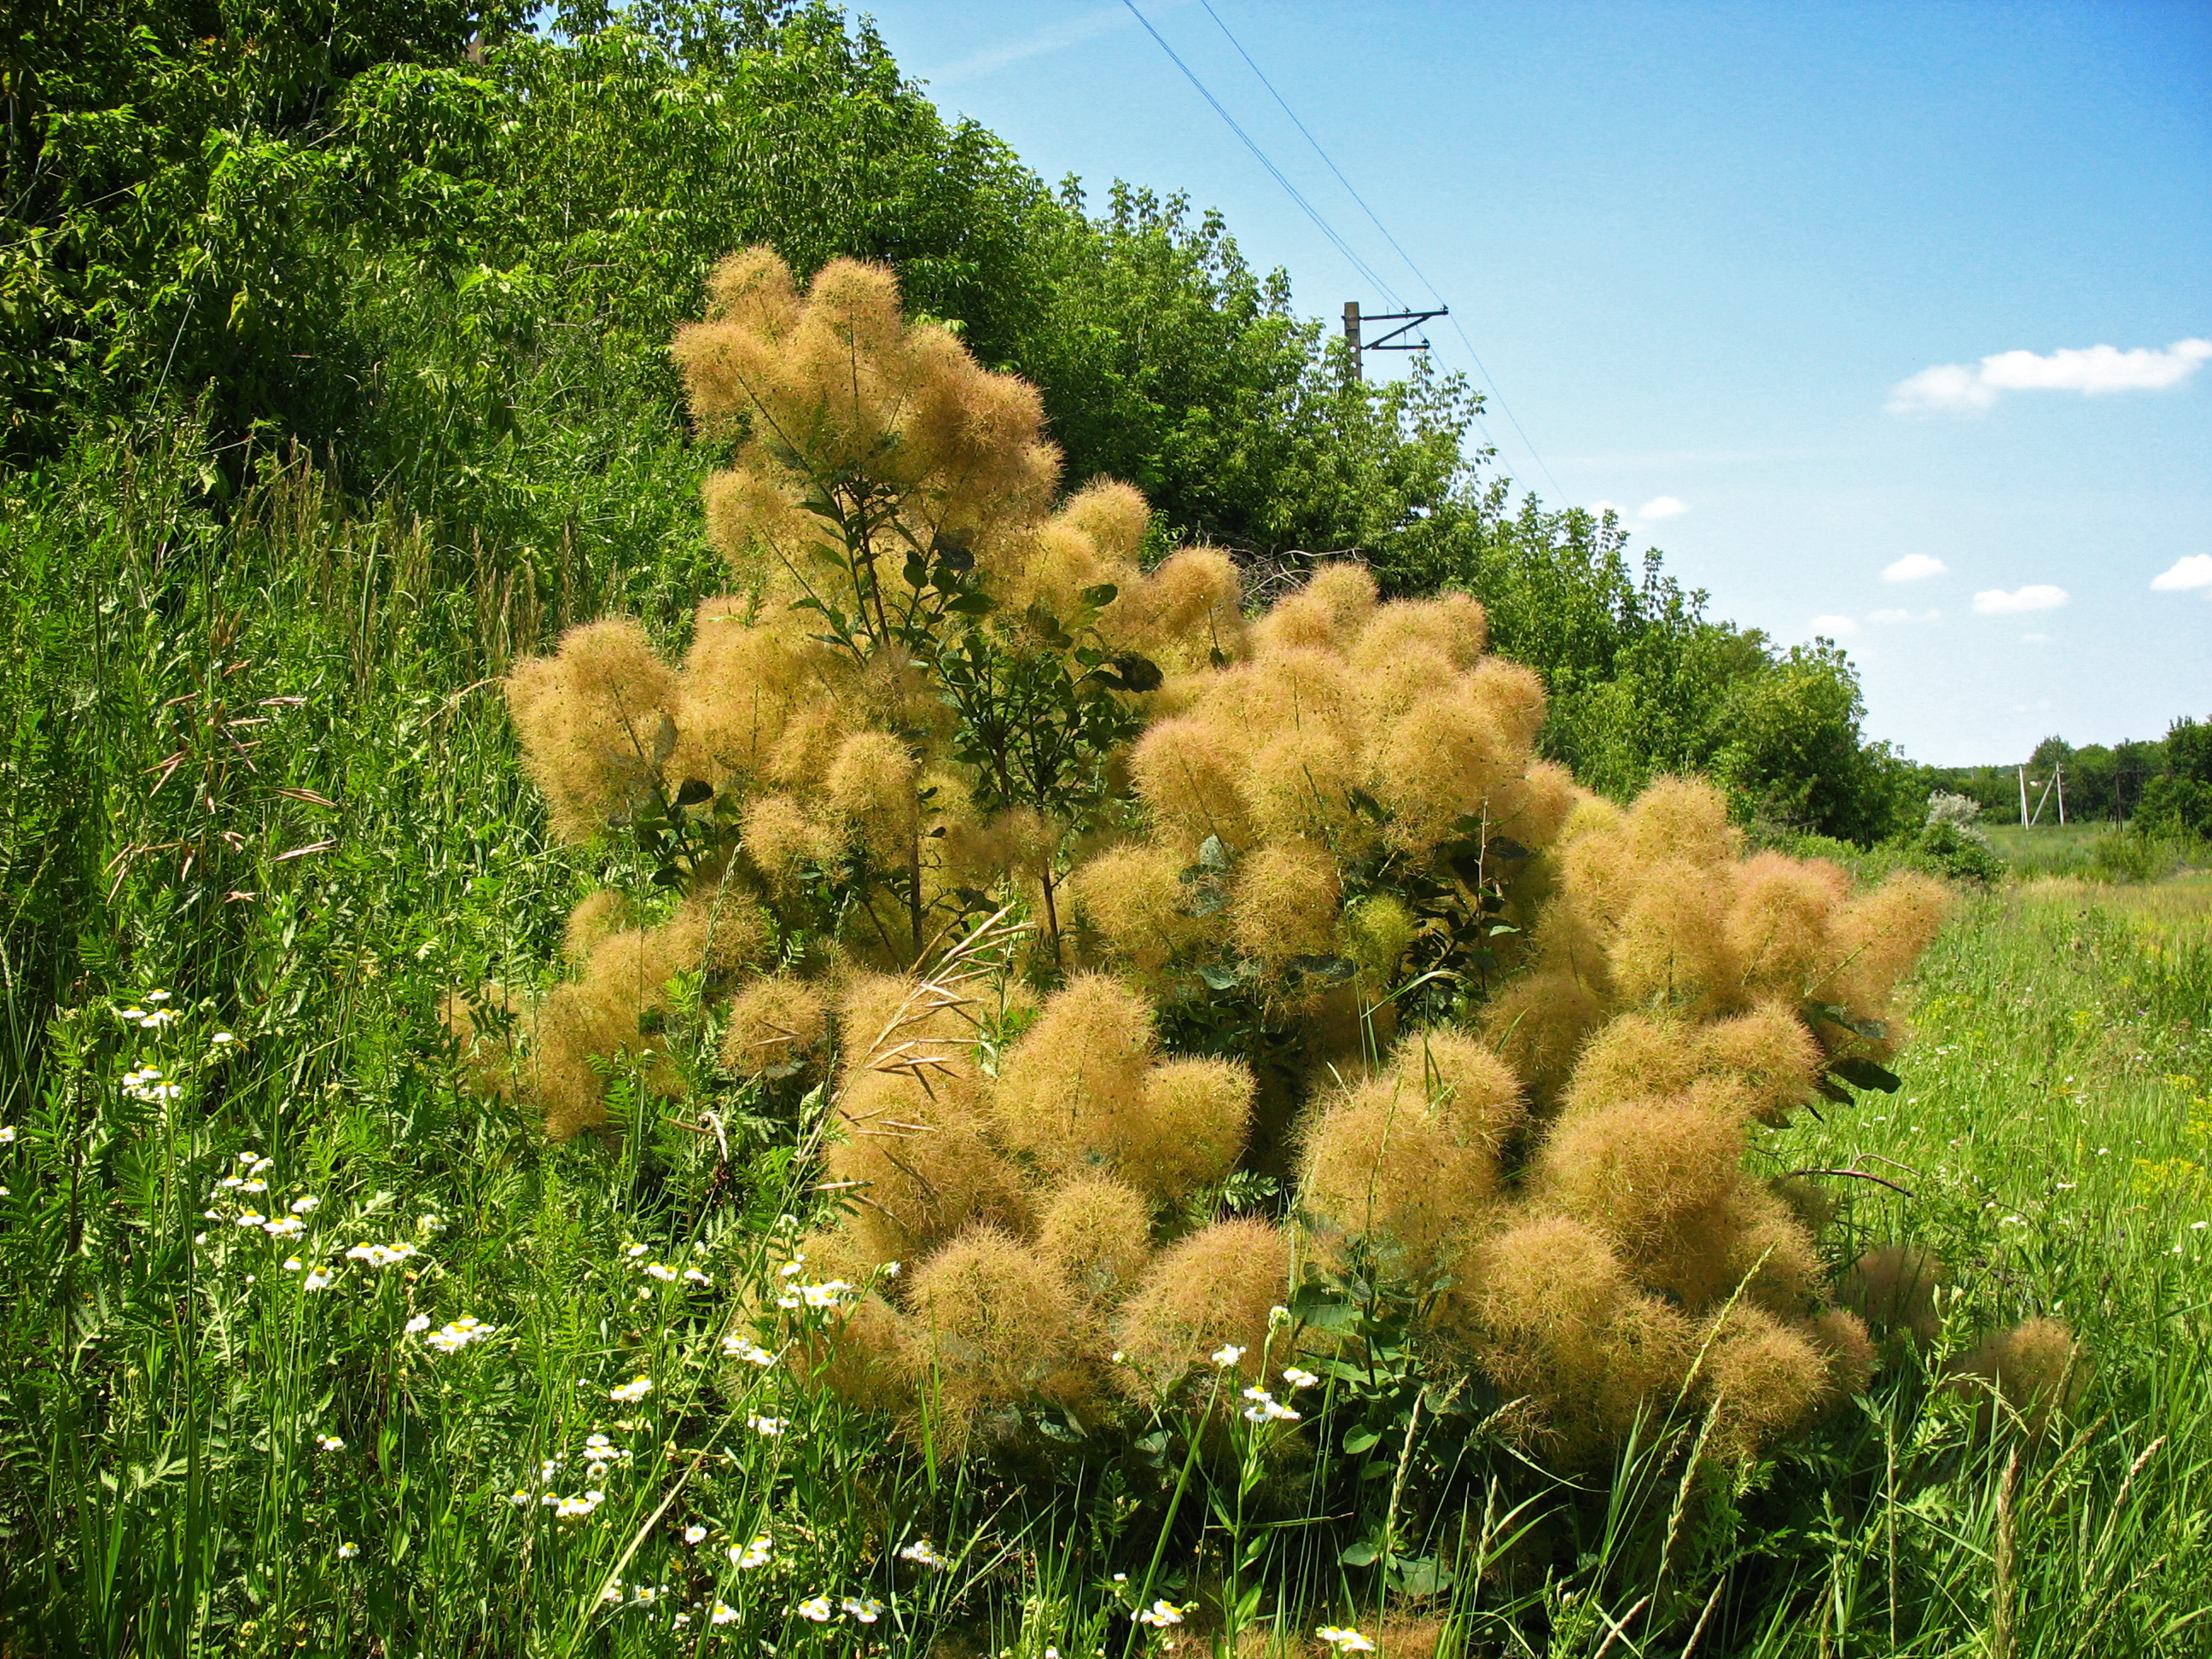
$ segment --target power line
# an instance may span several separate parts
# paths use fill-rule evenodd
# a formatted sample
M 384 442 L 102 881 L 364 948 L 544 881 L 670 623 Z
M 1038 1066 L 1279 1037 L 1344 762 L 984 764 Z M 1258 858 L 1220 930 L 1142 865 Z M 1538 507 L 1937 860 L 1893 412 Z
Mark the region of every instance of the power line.
M 1442 294 L 1420 269 L 1328 154 L 1320 142 L 1301 119 L 1214 9 L 1209 0 L 1200 0 L 1201 4 L 1224 35 L 1328 168 L 1359 206 L 1374 226 L 1413 273 L 1428 289 L 1439 306 L 1446 306 Z M 1504 398 L 1494 379 L 1484 365 L 1456 316 L 1446 307 L 1446 316 L 1477 369 L 1524 446 L 1558 495 L 1563 498 L 1565 493 L 1553 476 Z M 1407 308 L 1401 299 L 1385 285 L 1378 281 L 1377 285 L 1388 297 L 1402 309 Z M 1215 101 L 1215 106 L 1218 111 L 1220 105 Z M 1208 92 L 1209 101 L 1214 101 Z M 1185 67 L 1186 76 L 1191 72 Z M 1160 39 L 1154 31 L 1154 39 Z M 1271 172 L 1275 170 L 1269 162 Z
M 1441 297 L 1370 206 L 1231 31 L 1207 0 L 1200 2 L 1227 40 L 1283 111 L 1407 265 L 1441 301 Z M 1402 306 L 1404 301 L 1391 295 L 1394 302 Z
M 1366 280 L 1399 305 L 1403 303 L 1388 284 L 1358 255 L 1287 178 L 1139 9 L 1133 0 L 1123 0 L 1125 6 L 1247 148 L 1349 263 Z

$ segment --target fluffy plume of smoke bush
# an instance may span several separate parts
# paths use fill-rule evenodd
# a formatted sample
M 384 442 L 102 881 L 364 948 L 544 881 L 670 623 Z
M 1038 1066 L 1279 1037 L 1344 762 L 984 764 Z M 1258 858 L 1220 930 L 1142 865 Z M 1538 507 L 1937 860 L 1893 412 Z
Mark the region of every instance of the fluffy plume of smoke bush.
M 720 841 L 681 871 L 679 900 L 708 893 L 775 913 L 787 935 L 815 926 L 807 896 L 826 884 L 850 898 L 838 936 L 791 968 L 832 1002 L 831 982 L 855 969 L 906 971 L 992 887 L 1051 897 L 1075 826 L 1050 794 L 988 806 L 913 616 L 922 590 L 900 570 L 965 571 L 979 636 L 1016 653 L 1035 645 L 1042 617 L 1091 615 L 1103 647 L 1184 674 L 1240 653 L 1244 632 L 1235 569 L 1220 553 L 1186 549 L 1148 574 L 1139 566 L 1150 514 L 1140 494 L 1113 481 L 1097 481 L 1053 510 L 1059 467 L 1034 387 L 984 369 L 945 328 L 902 318 L 895 279 L 883 268 L 833 260 L 802 290 L 773 253 L 754 249 L 726 260 L 710 280 L 708 317 L 679 334 L 674 353 L 702 428 L 738 439 L 732 465 L 706 485 L 707 526 L 733 576 L 733 591 L 700 604 L 682 663 L 664 660 L 635 621 L 611 617 L 570 630 L 552 654 L 520 664 L 507 684 L 512 715 L 557 835 L 580 842 L 628 824 L 712 811 Z M 579 908 L 569 943 L 580 977 L 547 998 L 526 1086 L 560 1136 L 593 1126 L 599 1091 L 589 1062 L 635 1049 L 634 1025 L 665 1013 L 658 979 L 636 977 L 625 1007 L 616 975 L 590 967 L 604 939 L 654 918 L 611 892 Z M 754 950 L 719 925 L 669 971 L 703 974 L 710 999 L 743 998 Z M 761 994 L 733 1006 L 731 1066 L 744 1073 L 773 1009 Z M 1149 925 L 1123 906 L 1122 931 Z
M 1272 1311 L 1289 1297 L 1293 1244 L 1289 1233 L 1262 1220 L 1248 1218 L 1213 1223 L 1160 1253 L 1121 1310 L 1114 1328 L 1123 1358 L 1123 1385 L 1139 1393 L 1163 1393 L 1190 1372 L 1212 1363 L 1211 1356 L 1233 1347 L 1239 1352 L 1233 1368 L 1244 1380 L 1258 1379 L 1267 1358 Z
M 1905 1335 L 1923 1346 L 1933 1343 L 1942 1329 L 1936 1295 L 1948 1278 L 1932 1253 L 1911 1244 L 1894 1243 L 1873 1249 L 1859 1257 L 1838 1283 L 1838 1301 L 1861 1316 L 1874 1332 Z
M 720 1054 L 724 1065 L 733 1075 L 755 1076 L 796 1065 L 823 1045 L 828 1032 L 828 1008 L 819 988 L 802 979 L 781 974 L 753 980 L 731 1002 Z
M 1054 507 L 1059 468 L 1033 388 L 982 369 L 945 329 L 905 320 L 889 272 L 838 260 L 805 287 L 757 250 L 725 262 L 675 352 L 700 426 L 736 442 L 705 503 L 732 591 L 699 605 L 682 663 L 665 661 L 635 622 L 592 623 L 511 677 L 509 703 L 556 833 L 579 842 L 633 823 L 715 825 L 650 898 L 594 894 L 569 919 L 571 977 L 517 1020 L 510 1072 L 557 1135 L 597 1125 L 610 1055 L 653 1091 L 681 1086 L 661 1033 L 696 993 L 721 1018 L 723 1068 L 762 1090 L 817 1065 L 829 1085 L 823 1184 L 847 1212 L 807 1248 L 860 1291 L 805 1337 L 828 1385 L 958 1447 L 987 1443 L 1036 1401 L 1084 1420 L 1169 1396 L 1224 1350 L 1252 1378 L 1269 1343 L 1331 1340 L 1279 1326 L 1295 1271 L 1356 1271 L 1406 1295 L 1418 1342 L 1477 1366 L 1512 1398 L 1518 1428 L 1565 1462 L 1599 1456 L 1654 1412 L 1708 1410 L 1717 1453 L 1752 1457 L 1868 1381 L 1878 1333 L 1930 1328 L 1932 1270 L 1910 1252 L 1870 1254 L 1832 1291 L 1815 1242 L 1821 1203 L 1748 1172 L 1756 1137 L 1899 1048 L 1897 987 L 1943 920 L 1943 890 L 1910 874 L 1859 895 L 1832 866 L 1743 852 L 1721 793 L 1698 779 L 1661 779 L 1626 807 L 1592 797 L 1535 751 L 1547 702 L 1537 676 L 1489 653 L 1483 608 L 1466 595 L 1385 603 L 1360 565 L 1338 562 L 1249 618 L 1224 554 L 1186 549 L 1144 571 L 1149 509 L 1133 489 L 1101 480 Z M 1082 791 L 1015 790 L 961 708 L 941 638 L 890 619 L 944 580 L 964 596 L 941 637 L 1030 663 L 1072 623 L 1122 701 Z M 2025 1327 L 1960 1364 L 2027 1416 L 2063 1391 L 2071 1338 Z M 978 900 L 1024 910 L 1046 943 L 1007 948 L 994 969 L 1002 1019 L 980 1018 L 979 966 L 916 980 L 933 946 L 979 915 Z M 1396 992 L 1443 959 L 1480 1006 L 1469 1024 L 1396 1034 Z M 1161 1041 L 1203 1022 L 1217 993 L 1280 1043 L 1263 1070 Z M 1294 1181 L 1291 1220 L 1206 1218 L 1240 1167 Z
M 1955 1358 L 1947 1369 L 1951 1391 L 1979 1401 L 1978 1425 L 1984 1433 L 1999 1420 L 2015 1421 L 2030 1437 L 2041 1437 L 2076 1401 L 2087 1382 L 2087 1372 L 2069 1326 L 2061 1320 L 2039 1317 L 1985 1336 L 1974 1348 Z
M 915 1273 L 908 1298 L 913 1314 L 902 1327 L 919 1397 L 931 1401 L 951 1450 L 957 1454 L 968 1435 L 989 1413 L 1041 1400 L 1079 1414 L 1098 1394 L 1103 1380 L 1097 1334 L 1077 1294 L 1062 1275 L 1037 1272 L 1034 1254 L 1026 1242 L 988 1226 L 968 1230 L 933 1255 Z

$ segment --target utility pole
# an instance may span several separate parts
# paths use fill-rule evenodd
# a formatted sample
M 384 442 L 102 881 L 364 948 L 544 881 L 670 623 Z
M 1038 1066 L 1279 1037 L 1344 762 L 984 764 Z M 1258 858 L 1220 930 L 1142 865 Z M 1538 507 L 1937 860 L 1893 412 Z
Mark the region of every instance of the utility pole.
M 2025 830 L 2028 826 L 2027 795 L 2024 765 L 2018 769 L 2020 798 L 2020 817 L 2021 828 Z
M 2063 765 L 2057 765 L 2054 769 L 2057 795 L 2058 824 L 2063 828 L 2065 824 L 2065 805 L 2063 793 Z
M 1363 317 L 1358 301 L 1346 301 L 1344 312 L 1344 331 L 1352 379 L 1363 380 L 1364 354 L 1373 350 L 1425 351 L 1431 348 L 1425 337 L 1406 339 L 1425 322 L 1449 314 L 1447 307 Z M 1370 342 L 1364 340 L 1364 323 L 1383 323 L 1398 325 Z

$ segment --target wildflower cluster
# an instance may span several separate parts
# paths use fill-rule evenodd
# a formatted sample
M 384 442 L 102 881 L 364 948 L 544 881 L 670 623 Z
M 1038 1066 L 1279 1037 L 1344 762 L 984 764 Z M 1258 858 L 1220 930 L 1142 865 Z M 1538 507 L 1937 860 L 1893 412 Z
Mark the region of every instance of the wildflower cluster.
M 861 1625 L 871 1625 L 876 1623 L 884 1610 L 884 1604 L 872 1597 L 842 1596 L 834 1603 L 829 1595 L 818 1595 L 798 1603 L 794 1610 L 799 1617 L 814 1623 L 829 1623 L 842 1614 Z
M 496 1333 L 498 1328 L 483 1323 L 472 1316 L 464 1316 L 426 1334 L 424 1340 L 426 1345 L 439 1353 L 450 1355 L 459 1352 L 472 1343 L 485 1341 Z
M 137 1067 L 125 1073 L 122 1080 L 123 1091 L 131 1098 L 143 1102 L 157 1103 L 178 1099 L 182 1094 L 182 1085 L 166 1078 L 160 1068 L 149 1064 Z
M 158 1031 L 176 1021 L 179 1017 L 177 1012 L 161 1006 L 171 1000 L 172 994 L 164 989 L 157 989 L 147 994 L 144 1000 L 155 1006 L 149 1009 L 134 1006 L 115 1010 L 118 1018 L 142 1030 Z
M 761 1533 L 743 1545 L 732 1544 L 726 1552 L 732 1566 L 741 1571 L 754 1571 L 768 1565 L 773 1559 L 773 1538 L 769 1534 Z

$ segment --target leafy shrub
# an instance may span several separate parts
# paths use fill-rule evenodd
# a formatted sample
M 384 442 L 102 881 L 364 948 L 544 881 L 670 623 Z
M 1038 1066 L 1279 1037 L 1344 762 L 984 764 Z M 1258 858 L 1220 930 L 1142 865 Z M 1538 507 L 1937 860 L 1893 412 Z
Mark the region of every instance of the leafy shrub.
M 1979 803 L 1969 797 L 1938 790 L 1929 794 L 1925 821 L 1916 833 L 1904 840 L 1902 846 L 1923 867 L 1948 878 L 1988 884 L 2002 879 L 2008 867 L 1977 822 L 1981 811 Z
M 2181 866 L 2192 851 L 2201 851 L 2202 843 L 2191 837 L 2166 836 L 2135 823 L 2114 828 L 2100 836 L 2090 844 L 2085 873 L 2094 879 L 2125 884 L 2140 884 L 2163 879 Z
M 1857 1315 L 1835 1305 L 1803 1196 L 1752 1172 L 1753 1142 L 1816 1096 L 1896 1086 L 1894 989 L 1945 915 L 1942 890 L 1909 872 L 1857 896 L 1835 866 L 1743 850 L 1719 789 L 1662 779 L 1623 810 L 1530 754 L 1547 704 L 1535 676 L 1486 652 L 1485 613 L 1468 598 L 1383 603 L 1359 567 L 1335 564 L 1248 619 L 1225 558 L 1188 549 L 1141 571 L 1146 503 L 1124 485 L 1097 483 L 1054 508 L 1055 461 L 1029 387 L 982 370 L 942 327 L 903 321 L 888 272 L 833 261 L 802 295 L 779 260 L 756 251 L 717 272 L 709 317 L 677 343 L 700 423 L 738 439 L 734 464 L 707 485 L 707 517 L 736 588 L 701 605 L 687 656 L 669 665 L 634 623 L 592 623 L 509 680 L 510 706 L 558 830 L 580 842 L 618 831 L 643 890 L 593 896 L 570 919 L 578 975 L 520 1013 L 512 1081 L 565 1137 L 605 1123 L 611 1078 L 670 1094 L 689 1086 L 669 1035 L 696 1008 L 720 1021 L 728 1069 L 765 1086 L 818 1067 L 823 1183 L 841 1201 L 783 1264 L 787 1293 L 751 1311 L 757 1335 L 809 1343 L 821 1382 L 950 1449 L 1087 1433 L 1176 1404 L 1210 1410 L 1225 1370 L 1262 1389 L 1267 1367 L 1346 1361 L 1364 1337 L 1327 1309 L 1348 1286 L 1399 1297 L 1413 1343 L 1492 1389 L 1502 1425 L 1566 1462 L 1601 1455 L 1649 1413 L 1704 1408 L 1716 1452 L 1752 1456 L 1864 1382 L 1876 1352 Z M 1281 1213 L 1266 1205 L 1271 1171 L 1295 1189 Z

